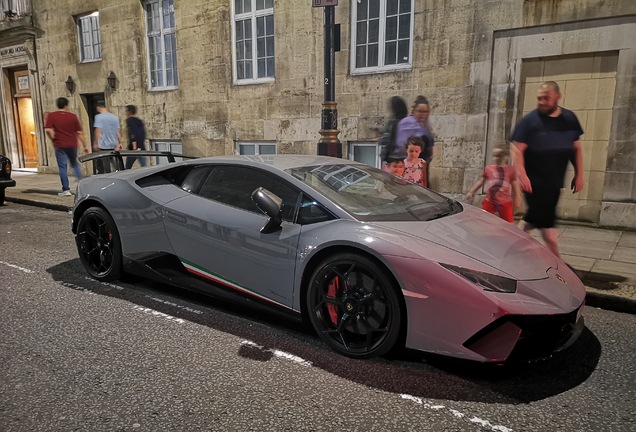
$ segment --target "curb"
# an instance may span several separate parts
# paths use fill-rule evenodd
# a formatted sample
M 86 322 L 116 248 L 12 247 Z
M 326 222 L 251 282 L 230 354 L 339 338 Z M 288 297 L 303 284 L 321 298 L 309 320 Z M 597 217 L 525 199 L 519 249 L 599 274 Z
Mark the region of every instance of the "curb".
M 67 212 L 72 209 L 73 205 L 69 206 L 53 203 L 49 203 L 33 200 L 18 198 L 7 196 L 5 196 L 5 201 L 10 202 L 21 204 L 34 206 L 58 211 L 62 211 Z
M 609 294 L 604 294 L 590 291 L 586 291 L 586 306 L 589 306 L 611 311 L 632 314 L 636 314 L 636 300 Z

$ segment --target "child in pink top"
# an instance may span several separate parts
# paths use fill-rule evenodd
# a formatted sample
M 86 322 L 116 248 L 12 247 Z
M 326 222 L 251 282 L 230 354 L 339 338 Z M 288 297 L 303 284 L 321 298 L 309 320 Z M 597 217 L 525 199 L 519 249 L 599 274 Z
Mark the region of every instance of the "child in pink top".
M 407 139 L 406 145 L 407 153 L 407 157 L 405 161 L 405 168 L 403 176 L 406 180 L 420 185 L 427 188 L 427 177 L 426 173 L 427 169 L 427 162 L 419 157 L 424 147 L 424 143 L 421 137 L 412 136 Z
M 486 195 L 482 202 L 482 208 L 487 211 L 494 214 L 498 213 L 501 218 L 509 222 L 513 222 L 514 211 L 514 207 L 518 207 L 519 201 L 519 197 L 516 174 L 514 168 L 506 164 L 507 152 L 501 148 L 493 148 L 492 155 L 494 164 L 488 165 L 485 167 L 481 177 L 470 190 L 466 195 L 467 200 L 472 201 L 475 191 L 481 187 L 485 182 L 486 186 Z

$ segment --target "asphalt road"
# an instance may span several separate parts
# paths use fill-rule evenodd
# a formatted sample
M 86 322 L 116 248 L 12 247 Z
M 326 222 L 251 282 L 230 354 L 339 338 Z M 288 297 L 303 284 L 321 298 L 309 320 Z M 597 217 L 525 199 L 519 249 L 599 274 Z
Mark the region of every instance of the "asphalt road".
M 307 328 L 294 322 L 227 304 L 142 280 L 103 284 L 88 278 L 78 259 L 70 227 L 70 214 L 10 203 L 0 208 L 0 431 L 193 431 L 197 430 L 312 431 L 623 431 L 636 431 L 636 355 L 636 316 L 586 308 L 587 330 L 573 347 L 555 358 L 538 363 L 508 367 L 487 367 L 407 352 L 396 358 L 357 361 L 334 354 Z

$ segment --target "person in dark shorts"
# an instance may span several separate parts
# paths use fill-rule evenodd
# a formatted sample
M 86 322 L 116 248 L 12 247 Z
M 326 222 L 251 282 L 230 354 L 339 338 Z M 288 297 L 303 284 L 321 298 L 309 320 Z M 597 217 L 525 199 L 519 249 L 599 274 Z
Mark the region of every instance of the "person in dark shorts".
M 573 193 L 581 191 L 584 185 L 582 152 L 580 136 L 584 133 L 574 112 L 558 106 L 561 95 L 558 84 L 553 81 L 546 81 L 539 86 L 537 96 L 537 108 L 522 118 L 516 126 L 512 136 L 513 146 L 513 164 L 516 168 L 519 184 L 524 194 L 528 207 L 521 226 L 524 231 L 528 232 L 535 228 L 540 229 L 547 246 L 555 255 L 559 257 L 557 234 L 555 227 L 556 208 L 563 185 L 568 162 L 572 161 L 575 173 L 571 186 Z
M 137 112 L 137 107 L 134 105 L 126 105 L 126 123 L 128 138 L 128 150 L 145 150 L 145 145 L 146 132 L 144 122 L 136 116 Z M 127 157 L 126 164 L 126 168 L 127 170 L 131 169 L 137 157 Z M 146 166 L 146 157 L 139 157 L 139 161 L 141 168 Z

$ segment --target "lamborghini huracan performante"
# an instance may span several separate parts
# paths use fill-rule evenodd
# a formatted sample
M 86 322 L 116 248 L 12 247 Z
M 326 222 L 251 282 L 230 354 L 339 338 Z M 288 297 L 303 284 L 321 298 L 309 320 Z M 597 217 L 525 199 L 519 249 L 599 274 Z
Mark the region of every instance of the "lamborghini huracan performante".
M 500 218 L 358 162 L 320 156 L 266 155 L 201 158 L 92 176 L 78 182 L 72 225 L 81 262 L 90 276 L 100 281 L 115 280 L 128 272 L 183 288 L 275 309 L 308 321 L 328 347 L 348 357 L 363 358 L 378 356 L 403 347 L 446 356 L 495 363 L 548 357 L 572 344 L 583 331 L 584 286 L 567 265 L 534 239 Z

